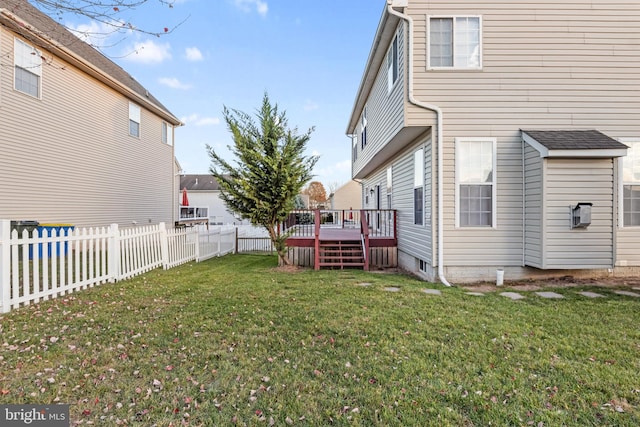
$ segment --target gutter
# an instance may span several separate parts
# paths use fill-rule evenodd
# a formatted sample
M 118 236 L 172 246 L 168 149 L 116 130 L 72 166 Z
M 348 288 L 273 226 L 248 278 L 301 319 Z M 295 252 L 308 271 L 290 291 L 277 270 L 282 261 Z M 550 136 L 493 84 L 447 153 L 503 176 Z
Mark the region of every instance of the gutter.
M 47 45 L 59 52 L 68 59 L 80 66 L 79 68 L 85 68 L 99 80 L 123 94 L 130 99 L 138 102 L 159 116 L 168 121 L 175 127 L 179 127 L 185 125 L 179 119 L 172 114 L 146 99 L 139 94 L 106 73 L 42 32 L 12 12 L 4 8 L 0 8 L 0 14 L 5 16 L 19 27 L 27 30 L 40 39 Z
M 443 173 L 443 113 L 440 107 L 419 101 L 414 97 L 413 90 L 412 70 L 413 66 L 413 19 L 409 16 L 396 11 L 393 7 L 394 0 L 387 0 L 387 10 L 390 15 L 393 15 L 407 22 L 409 30 L 407 74 L 408 84 L 408 99 L 410 103 L 416 106 L 436 113 L 437 143 L 437 157 L 438 201 L 438 213 L 437 218 L 438 242 L 437 246 L 438 256 L 438 278 L 445 286 L 450 287 L 453 285 L 445 278 L 444 271 L 444 196 Z

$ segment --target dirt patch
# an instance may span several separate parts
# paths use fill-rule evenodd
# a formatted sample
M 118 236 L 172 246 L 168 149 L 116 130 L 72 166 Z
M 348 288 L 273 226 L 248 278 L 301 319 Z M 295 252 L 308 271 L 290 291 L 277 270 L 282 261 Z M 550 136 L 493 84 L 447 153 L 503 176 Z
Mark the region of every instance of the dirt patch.
M 505 281 L 503 287 L 498 287 L 492 282 L 480 282 L 472 284 L 466 284 L 460 287 L 471 291 L 486 292 L 507 289 L 505 288 L 522 291 L 536 291 L 545 288 L 565 288 L 590 286 L 608 288 L 640 287 L 640 278 L 630 277 L 614 277 L 592 278 L 575 278 L 572 276 L 563 276 L 556 278 Z
M 292 265 L 281 265 L 283 266 L 278 266 L 273 268 L 272 270 L 277 272 L 286 273 L 296 273 L 301 272 L 305 270 L 305 268 L 303 267 Z

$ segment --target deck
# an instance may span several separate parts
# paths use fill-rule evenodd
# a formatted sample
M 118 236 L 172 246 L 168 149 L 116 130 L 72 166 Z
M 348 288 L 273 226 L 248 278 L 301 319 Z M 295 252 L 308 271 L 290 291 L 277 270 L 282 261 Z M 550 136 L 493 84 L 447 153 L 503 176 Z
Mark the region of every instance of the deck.
M 283 225 L 281 232 L 289 234 L 286 245 L 292 248 L 310 248 L 313 252 L 313 264 L 314 268 L 338 266 L 342 268 L 346 266 L 361 266 L 365 269 L 369 269 L 372 252 L 371 248 L 397 248 L 396 211 L 392 210 L 298 210 L 291 213 Z

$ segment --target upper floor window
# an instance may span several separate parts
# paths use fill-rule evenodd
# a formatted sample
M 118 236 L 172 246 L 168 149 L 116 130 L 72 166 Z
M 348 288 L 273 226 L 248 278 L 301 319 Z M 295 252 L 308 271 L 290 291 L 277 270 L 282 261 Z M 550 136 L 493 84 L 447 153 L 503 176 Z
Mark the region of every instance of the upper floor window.
M 429 29 L 429 41 L 428 48 L 429 68 L 480 69 L 482 65 L 481 60 L 481 18 L 477 16 L 461 17 L 429 17 L 428 21 Z
M 421 148 L 414 153 L 414 224 L 419 225 L 423 225 L 424 221 L 424 150 Z
M 623 207 L 623 227 L 640 226 L 640 140 L 637 141 L 625 142 L 629 147 L 627 154 L 623 159 L 622 175 L 623 195 L 622 199 Z
M 169 145 L 173 145 L 173 127 L 169 124 L 166 122 L 162 122 L 162 142 Z
M 388 90 L 390 92 L 398 78 L 398 39 L 397 34 L 394 38 L 392 43 L 387 54 L 388 81 Z
M 367 144 L 367 110 L 366 105 L 365 107 L 362 114 L 361 121 L 361 136 L 360 141 L 361 145 L 361 149 L 364 149 Z
M 389 166 L 386 171 L 386 175 L 387 205 L 387 209 L 391 209 L 392 207 L 392 191 L 393 187 L 392 180 L 393 175 L 392 172 L 392 168 L 393 167 Z
M 35 48 L 16 38 L 14 42 L 14 83 L 15 89 L 22 92 L 40 99 L 40 94 L 42 70 L 42 60 L 40 52 Z
M 130 102 L 129 105 L 129 135 L 136 137 L 140 137 L 141 110 L 139 106 Z
M 455 178 L 457 199 L 456 208 L 456 225 L 460 227 L 495 227 L 496 177 L 495 168 L 496 160 L 495 139 L 489 138 L 485 139 L 479 138 L 463 138 L 455 140 Z

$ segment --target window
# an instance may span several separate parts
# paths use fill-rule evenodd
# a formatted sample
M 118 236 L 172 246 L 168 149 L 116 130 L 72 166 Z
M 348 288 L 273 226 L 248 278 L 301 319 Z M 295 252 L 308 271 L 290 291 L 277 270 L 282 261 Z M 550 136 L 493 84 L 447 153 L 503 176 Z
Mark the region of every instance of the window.
M 394 38 L 392 43 L 387 54 L 388 80 L 388 91 L 390 92 L 398 78 L 398 39 L 397 34 Z
M 622 211 L 623 217 L 623 227 L 640 226 L 640 140 L 637 141 L 625 142 L 629 147 L 627 154 L 623 159 L 622 177 L 623 189 L 623 207 Z
M 14 41 L 14 85 L 16 90 L 27 94 L 40 99 L 40 87 L 42 72 L 42 61 L 41 54 L 38 50 L 16 38 Z
M 388 167 L 386 171 L 386 180 L 387 186 L 386 184 L 387 202 L 387 209 L 392 209 L 392 167 Z
M 414 154 L 414 224 L 419 225 L 423 225 L 424 211 L 424 158 L 423 149 L 419 149 Z
M 429 68 L 481 69 L 481 21 L 480 17 L 429 17 L 429 43 L 428 48 Z
M 140 107 L 132 103 L 129 103 L 129 135 L 136 137 L 140 137 L 140 122 L 141 124 L 140 115 L 141 117 Z
M 169 124 L 165 122 L 162 122 L 162 126 L 161 130 L 162 134 L 162 142 L 169 145 L 173 145 L 173 127 Z
M 365 107 L 362 114 L 361 121 L 361 136 L 360 141 L 361 145 L 361 149 L 364 149 L 367 144 L 367 110 L 366 105 Z
M 456 139 L 455 158 L 456 192 L 457 196 L 456 211 L 456 226 L 463 227 L 495 227 L 495 207 L 496 199 L 495 195 L 496 185 L 495 179 L 496 175 L 495 170 L 496 157 L 495 147 L 496 139 L 486 139 L 475 138 L 471 139 Z

